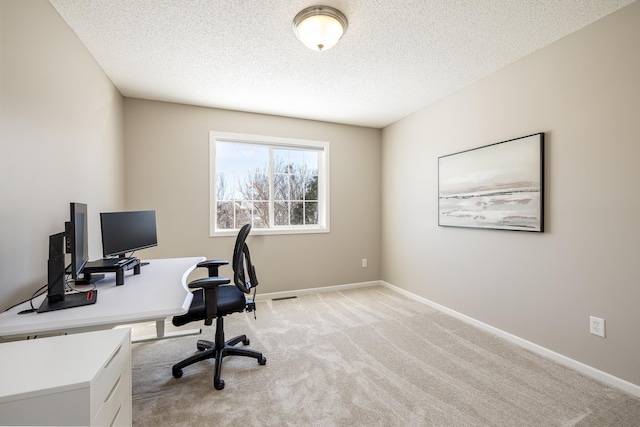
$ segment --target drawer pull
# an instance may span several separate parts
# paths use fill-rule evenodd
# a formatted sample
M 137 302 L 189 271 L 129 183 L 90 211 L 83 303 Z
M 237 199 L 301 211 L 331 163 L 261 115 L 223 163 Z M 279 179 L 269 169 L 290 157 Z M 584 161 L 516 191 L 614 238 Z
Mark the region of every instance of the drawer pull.
M 110 427 L 114 426 L 118 417 L 122 407 L 120 406 L 116 412 L 116 413 L 111 423 L 110 422 Z
M 115 359 L 116 357 L 119 353 L 122 347 L 122 345 L 120 345 L 116 351 L 109 360 L 105 366 L 105 369 L 109 367 Z
M 119 384 L 122 377 L 120 376 L 114 385 L 112 389 L 104 401 L 104 403 L 108 402 L 111 398 L 114 393 L 114 392 L 118 387 Z

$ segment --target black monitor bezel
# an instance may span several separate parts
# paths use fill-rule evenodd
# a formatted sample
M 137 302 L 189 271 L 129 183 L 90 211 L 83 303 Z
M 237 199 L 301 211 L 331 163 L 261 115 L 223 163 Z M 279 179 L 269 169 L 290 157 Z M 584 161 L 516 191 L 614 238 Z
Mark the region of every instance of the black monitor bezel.
M 157 246 L 158 244 L 157 237 L 156 214 L 156 210 L 142 210 L 138 211 L 102 212 L 100 214 L 102 241 L 103 255 L 105 258 L 112 257 L 124 257 L 128 253 Z M 119 245 L 119 247 L 113 247 L 113 244 L 108 242 L 107 237 L 116 230 L 108 220 L 115 218 L 122 220 L 133 220 L 141 218 L 145 220 L 143 224 L 148 226 L 153 225 L 152 230 L 151 227 L 147 230 L 150 237 L 148 241 L 142 244 L 137 244 Z
M 66 252 L 71 254 L 71 263 L 69 267 L 69 272 L 74 280 L 81 278 L 81 275 L 84 267 L 89 260 L 88 237 L 88 209 L 86 203 L 70 202 L 70 221 L 65 224 Z

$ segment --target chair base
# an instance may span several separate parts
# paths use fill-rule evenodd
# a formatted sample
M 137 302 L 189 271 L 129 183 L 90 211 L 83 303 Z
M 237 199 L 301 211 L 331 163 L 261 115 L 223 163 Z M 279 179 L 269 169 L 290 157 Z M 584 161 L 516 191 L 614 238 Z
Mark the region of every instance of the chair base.
M 173 365 L 172 369 L 172 373 L 175 378 L 180 378 L 183 374 L 183 368 L 203 360 L 215 358 L 214 381 L 214 387 L 218 390 L 222 390 L 225 385 L 224 380 L 221 379 L 222 361 L 227 356 L 242 356 L 255 358 L 261 366 L 266 364 L 266 359 L 260 351 L 235 346 L 242 341 L 242 345 L 250 345 L 250 340 L 244 335 L 240 335 L 224 342 L 224 335 L 222 322 L 222 318 L 217 318 L 216 337 L 216 341 L 198 340 L 197 344 L 197 348 L 199 352 Z

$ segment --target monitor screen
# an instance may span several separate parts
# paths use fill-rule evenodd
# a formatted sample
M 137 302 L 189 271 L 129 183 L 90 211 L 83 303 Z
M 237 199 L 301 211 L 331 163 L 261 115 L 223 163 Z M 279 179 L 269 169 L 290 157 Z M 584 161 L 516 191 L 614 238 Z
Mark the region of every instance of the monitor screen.
M 72 202 L 70 205 L 70 221 L 65 224 L 66 252 L 71 254 L 71 259 L 70 272 L 74 280 L 78 279 L 81 274 L 83 269 L 89 258 L 88 251 L 88 236 L 87 213 L 87 204 Z
M 132 252 L 142 249 L 157 246 L 156 223 L 156 218 L 155 211 L 128 211 L 126 212 L 109 212 L 100 214 L 101 222 L 103 253 L 103 257 L 118 256 L 125 256 L 127 252 Z

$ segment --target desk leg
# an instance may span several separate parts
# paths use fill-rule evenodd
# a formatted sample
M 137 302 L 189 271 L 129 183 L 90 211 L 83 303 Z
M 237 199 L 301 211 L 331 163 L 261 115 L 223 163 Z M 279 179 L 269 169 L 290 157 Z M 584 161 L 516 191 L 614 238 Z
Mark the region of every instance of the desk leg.
M 156 320 L 156 335 L 152 335 L 139 337 L 132 337 L 132 342 L 136 343 L 139 342 L 155 341 L 165 339 L 193 335 L 197 335 L 201 334 L 202 330 L 200 329 L 194 329 L 171 332 L 165 332 L 165 318 L 160 320 Z
M 163 338 L 165 335 L 165 320 L 163 319 L 161 320 L 157 320 L 156 323 L 156 334 L 158 338 Z

